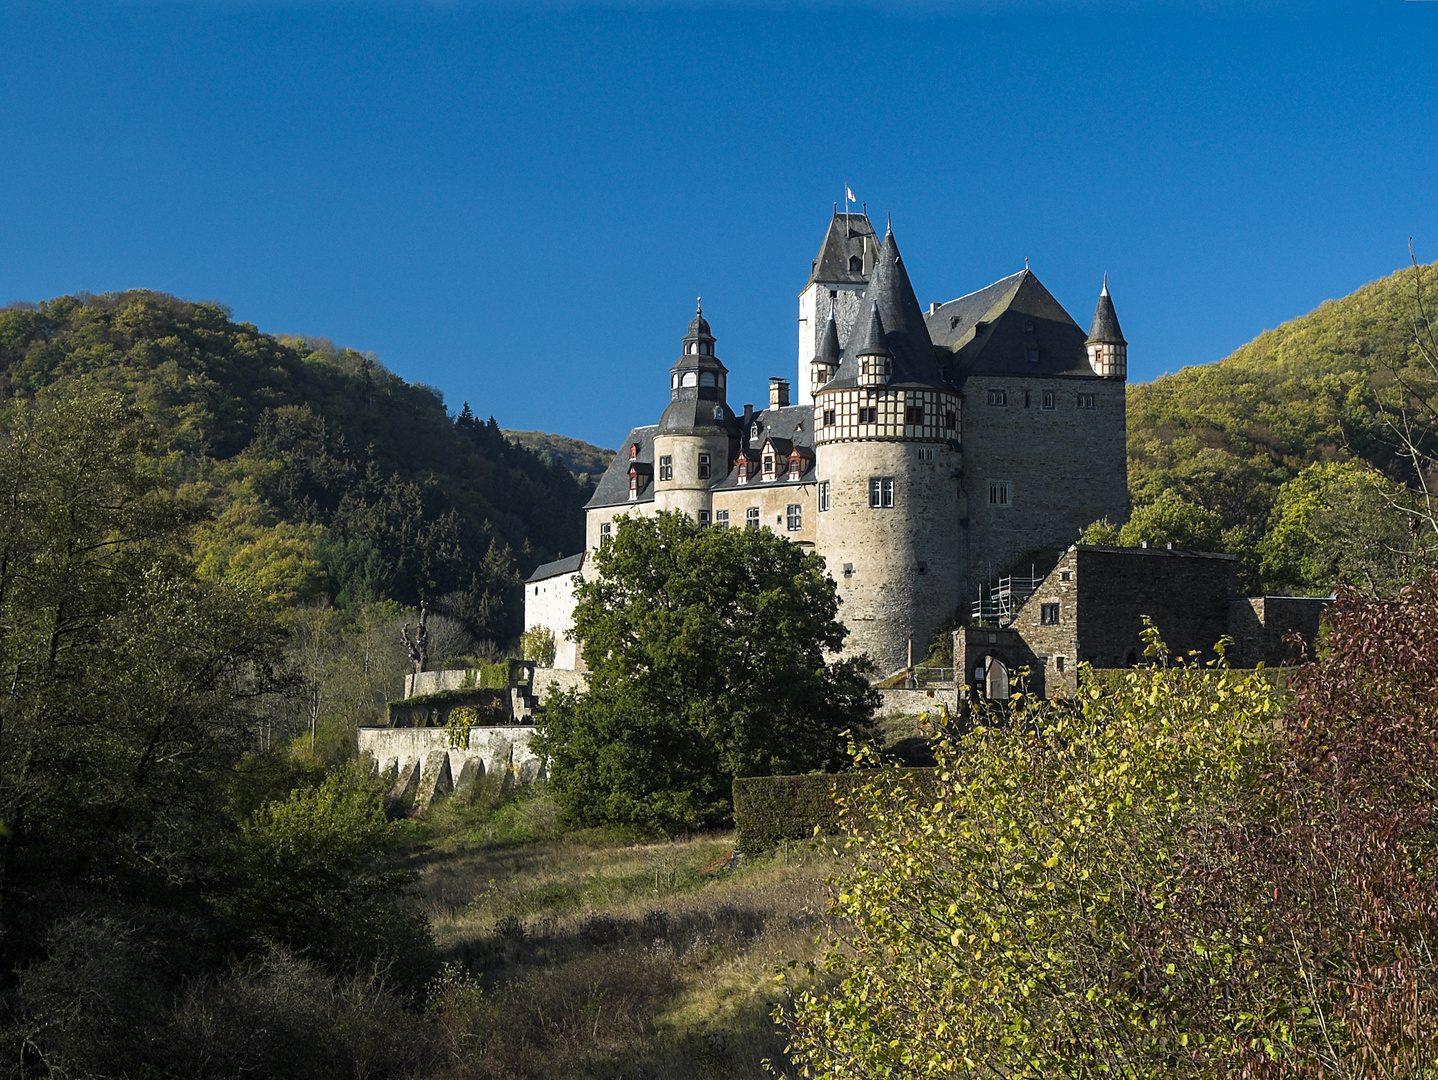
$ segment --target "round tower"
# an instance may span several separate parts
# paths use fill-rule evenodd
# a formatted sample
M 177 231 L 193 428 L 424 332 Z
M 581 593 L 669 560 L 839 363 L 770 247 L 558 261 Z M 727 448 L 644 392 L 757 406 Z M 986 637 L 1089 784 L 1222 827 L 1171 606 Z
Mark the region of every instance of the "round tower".
M 1123 337 L 1110 294 L 1107 287 L 1107 277 L 1105 273 L 1103 285 L 1086 345 L 1091 367 L 1098 376 L 1126 380 L 1127 361 L 1126 352 L 1127 344 Z
M 701 301 L 684 337 L 681 356 L 671 367 L 671 401 L 661 417 L 654 440 L 655 510 L 681 511 L 702 524 L 709 524 L 711 507 L 710 489 L 726 476 L 738 444 L 738 423 L 726 403 L 727 370 L 714 354 L 715 339 L 708 323 L 703 317 Z
M 841 600 L 840 617 L 850 632 L 843 653 L 868 653 L 882 676 L 903 668 L 923 656 L 935 631 L 952 618 L 960 606 L 960 397 L 941 368 L 891 232 L 883 240 L 860 320 L 834 375 L 814 393 L 816 474 L 821 486 L 815 545 L 838 585 Z

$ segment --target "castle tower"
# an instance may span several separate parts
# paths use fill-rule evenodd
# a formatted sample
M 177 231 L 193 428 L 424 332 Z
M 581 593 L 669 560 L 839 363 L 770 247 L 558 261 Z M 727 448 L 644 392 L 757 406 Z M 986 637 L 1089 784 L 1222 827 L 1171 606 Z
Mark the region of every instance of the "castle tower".
M 891 230 L 882 242 L 863 301 L 864 320 L 856 325 L 834 375 L 814 395 L 816 475 L 820 485 L 815 545 L 838 585 L 843 606 L 839 612 L 850 632 L 844 653 L 868 653 L 883 676 L 906 666 L 911 640 L 916 661 L 923 656 L 935 631 L 954 616 L 961 602 L 959 393 L 945 378 Z
M 1126 380 L 1126 346 L 1107 285 L 1107 277 L 1105 273 L 1102 288 L 1086 344 L 1090 364 L 1096 374 L 1100 376 Z
M 812 404 L 811 363 L 821 351 L 830 316 L 835 319 L 838 344 L 845 343 L 859 312 L 859 301 L 872 276 L 880 245 L 866 213 L 840 213 L 836 206 L 819 253 L 811 264 L 811 275 L 799 297 L 797 405 Z
M 726 369 L 714 354 L 715 339 L 699 305 L 685 335 L 681 357 L 671 366 L 671 402 L 662 415 L 654 437 L 655 510 L 683 511 L 701 524 L 710 523 L 710 489 L 727 475 L 738 444 L 738 425 L 726 402 Z

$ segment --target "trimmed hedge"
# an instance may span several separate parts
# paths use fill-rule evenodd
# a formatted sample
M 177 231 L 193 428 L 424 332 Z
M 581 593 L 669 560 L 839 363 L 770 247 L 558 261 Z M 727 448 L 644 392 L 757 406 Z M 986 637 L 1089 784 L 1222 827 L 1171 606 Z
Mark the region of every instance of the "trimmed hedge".
M 450 712 L 460 706 L 475 709 L 477 720 L 472 726 L 480 726 L 509 723 L 512 719 L 508 690 L 471 688 L 440 691 L 389 702 L 387 721 L 389 727 L 442 727 L 448 725 Z
M 817 773 L 798 775 L 734 778 L 733 797 L 738 848 L 750 857 L 768 851 L 784 841 L 804 839 L 813 836 L 816 825 L 823 834 L 840 830 L 838 797 L 849 795 L 879 774 L 881 770 L 850 770 L 835 774 Z M 928 787 L 936 783 L 936 770 L 932 768 L 907 768 L 900 771 Z

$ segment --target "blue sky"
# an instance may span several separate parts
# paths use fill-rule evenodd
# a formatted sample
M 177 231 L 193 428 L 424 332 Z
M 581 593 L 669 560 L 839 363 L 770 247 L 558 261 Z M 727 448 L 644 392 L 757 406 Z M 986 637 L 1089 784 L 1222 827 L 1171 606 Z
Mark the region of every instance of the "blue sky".
M 986 3 L 953 4 L 426 4 L 386 3 L 0 4 L 0 303 L 141 286 L 221 301 L 266 331 L 318 335 L 376 354 L 391 369 L 510 427 L 552 430 L 614 447 L 629 426 L 656 418 L 696 293 L 704 296 L 736 405 L 763 399 L 768 375 L 794 376 L 796 296 L 846 181 L 880 222 L 888 211 L 922 302 L 951 299 L 1022 267 L 1024 259 L 1085 327 L 1107 271 L 1138 380 L 1221 357 L 1257 334 L 1402 265 L 1409 235 L 1424 261 L 1438 260 L 1438 3 Z

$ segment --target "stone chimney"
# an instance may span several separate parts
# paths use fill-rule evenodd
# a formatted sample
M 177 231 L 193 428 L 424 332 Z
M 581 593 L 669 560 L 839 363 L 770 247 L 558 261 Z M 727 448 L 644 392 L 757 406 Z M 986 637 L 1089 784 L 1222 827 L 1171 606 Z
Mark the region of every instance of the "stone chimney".
M 787 380 L 775 377 L 769 380 L 770 401 L 769 405 L 770 409 L 777 409 L 790 406 L 790 385 Z

